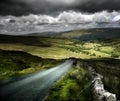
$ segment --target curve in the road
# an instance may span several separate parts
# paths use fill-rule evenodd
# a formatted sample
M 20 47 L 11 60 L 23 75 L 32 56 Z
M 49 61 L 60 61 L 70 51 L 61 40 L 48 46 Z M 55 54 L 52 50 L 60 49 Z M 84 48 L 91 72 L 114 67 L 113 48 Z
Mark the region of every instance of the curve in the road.
M 46 96 L 49 91 L 60 77 L 64 75 L 70 68 L 71 67 L 72 67 L 74 60 L 70 59 L 68 60 L 67 60 L 62 64 L 53 68 L 43 71 L 39 72 L 23 77 L 19 79 L 19 77 L 16 78 L 16 80 L 11 78 L 7 80 L 3 81 L 2 81 L 0 88 L 0 99 L 1 99 L 0 101 L 43 101 L 45 96 Z

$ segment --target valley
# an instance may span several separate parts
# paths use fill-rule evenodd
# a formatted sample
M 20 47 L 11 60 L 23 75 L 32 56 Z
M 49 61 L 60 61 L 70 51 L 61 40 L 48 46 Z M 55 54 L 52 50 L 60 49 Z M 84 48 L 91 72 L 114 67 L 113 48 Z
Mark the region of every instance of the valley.
M 102 80 L 106 90 L 112 93 L 116 94 L 117 99 L 120 99 L 119 93 L 120 89 L 119 86 L 120 82 L 120 78 L 119 74 L 120 70 L 120 36 L 119 32 L 120 33 L 119 29 L 93 29 L 91 30 L 80 30 L 67 32 L 58 34 L 54 34 L 54 33 L 49 37 L 37 35 L 35 36 L 32 35 L 18 36 L 0 35 L 0 79 L 7 79 L 11 77 L 18 76 L 25 74 L 34 73 L 38 71 L 46 70 L 51 68 L 60 64 L 64 61 L 68 59 L 74 59 L 77 61 L 76 62 L 72 67 L 67 73 L 67 74 L 60 79 L 51 90 L 48 95 L 48 96 L 45 97 L 45 101 L 55 101 L 56 97 L 59 101 L 69 101 L 74 99 L 76 101 L 85 101 L 87 100 L 92 101 L 92 94 L 91 87 L 85 88 L 90 84 L 91 80 L 89 76 L 87 64 L 88 65 L 92 67 L 99 73 L 103 76 Z

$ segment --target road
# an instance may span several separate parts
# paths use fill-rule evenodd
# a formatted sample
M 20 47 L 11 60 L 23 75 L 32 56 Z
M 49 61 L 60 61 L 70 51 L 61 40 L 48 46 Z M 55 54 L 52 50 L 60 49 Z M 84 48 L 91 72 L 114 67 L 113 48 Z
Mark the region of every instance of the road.
M 48 93 L 52 87 L 53 87 L 57 80 L 61 78 L 61 76 L 65 75 L 66 72 L 72 67 L 74 60 L 70 59 L 68 60 L 67 60 L 62 64 L 53 68 L 46 70 L 31 74 L 26 75 L 24 76 L 12 78 L 8 79 L 9 80 L 0 81 L 0 101 L 44 101 L 44 98 Z

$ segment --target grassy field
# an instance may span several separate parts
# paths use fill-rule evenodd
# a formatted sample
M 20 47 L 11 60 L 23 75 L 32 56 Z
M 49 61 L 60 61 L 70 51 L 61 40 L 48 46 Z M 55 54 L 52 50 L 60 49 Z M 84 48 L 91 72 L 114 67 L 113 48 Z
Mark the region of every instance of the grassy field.
M 120 40 L 115 40 L 99 41 L 88 41 L 72 40 L 68 39 L 54 38 L 43 38 L 36 36 L 37 37 L 27 36 L 2 36 L 4 35 L 0 36 L 0 49 L 6 50 L 10 50 L 23 51 L 31 54 L 37 56 L 44 58 L 57 59 L 63 59 L 72 57 L 77 58 L 87 59 L 94 58 L 108 57 L 111 58 L 120 58 L 120 53 L 119 48 L 120 44 Z
M 0 49 L 7 50 L 15 50 L 24 51 L 30 53 L 30 54 L 38 56 L 44 58 L 61 59 L 72 57 L 76 57 L 77 58 L 81 57 L 85 58 L 89 58 L 86 54 L 78 53 L 77 53 L 65 48 L 66 45 L 70 47 L 73 46 L 74 46 L 74 41 L 73 41 L 66 39 L 50 38 L 33 37 L 17 37 L 9 36 L 5 37 L 7 36 L 4 36 L 0 37 Z M 60 46 L 65 46 L 63 47 Z

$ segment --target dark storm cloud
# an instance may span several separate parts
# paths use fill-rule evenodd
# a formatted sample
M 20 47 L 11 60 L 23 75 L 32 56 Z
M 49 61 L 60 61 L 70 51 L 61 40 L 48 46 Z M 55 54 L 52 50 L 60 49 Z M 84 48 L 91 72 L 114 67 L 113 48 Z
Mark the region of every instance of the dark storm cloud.
M 31 8 L 25 3 L 23 2 L 19 2 L 16 0 L 1 0 L 0 3 L 0 14 L 3 15 L 10 15 L 8 14 L 17 15 L 21 15 L 28 12 L 31 12 Z
M 111 11 L 115 10 L 117 10 L 115 11 L 120 10 L 120 0 L 86 0 L 86 2 L 85 2 L 79 6 L 78 4 L 75 8 L 76 9 L 80 9 L 84 11 L 93 12 L 95 12 L 105 10 Z
M 0 3 L 0 14 L 5 15 L 7 14 L 20 15 L 32 13 L 50 13 L 60 11 L 69 10 L 73 10 L 89 12 L 95 12 L 105 10 L 110 10 L 108 11 L 116 10 L 120 10 L 120 0 L 1 0 Z

